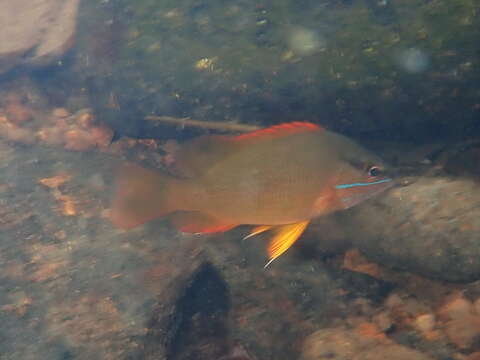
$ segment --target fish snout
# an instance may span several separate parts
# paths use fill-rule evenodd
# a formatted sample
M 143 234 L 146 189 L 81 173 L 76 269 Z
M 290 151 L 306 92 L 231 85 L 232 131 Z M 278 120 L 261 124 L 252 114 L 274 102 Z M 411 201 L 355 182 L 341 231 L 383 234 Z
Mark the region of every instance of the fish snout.
M 360 182 L 336 185 L 335 187 L 339 198 L 342 205 L 343 209 L 347 209 L 360 203 L 380 193 L 385 191 L 395 185 L 396 183 L 394 179 L 389 177 L 383 177 L 377 180 L 366 182 Z

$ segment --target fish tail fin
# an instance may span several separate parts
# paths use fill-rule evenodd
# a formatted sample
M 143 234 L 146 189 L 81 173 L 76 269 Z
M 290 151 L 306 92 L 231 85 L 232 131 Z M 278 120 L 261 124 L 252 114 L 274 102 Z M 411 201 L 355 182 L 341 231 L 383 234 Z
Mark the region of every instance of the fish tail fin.
M 123 229 L 129 229 L 137 226 L 176 210 L 169 199 L 172 185 L 176 181 L 173 177 L 133 164 L 128 164 L 121 167 L 117 174 L 115 188 L 111 207 L 110 220 L 117 226 Z

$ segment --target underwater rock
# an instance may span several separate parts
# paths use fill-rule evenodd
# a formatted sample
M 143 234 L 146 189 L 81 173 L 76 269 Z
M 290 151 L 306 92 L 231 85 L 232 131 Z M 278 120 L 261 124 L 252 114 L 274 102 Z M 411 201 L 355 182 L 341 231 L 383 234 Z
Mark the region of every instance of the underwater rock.
M 157 306 L 148 325 L 148 331 L 141 352 L 137 355 L 143 359 L 158 359 L 162 358 L 175 359 L 218 359 L 229 353 L 227 316 L 230 306 L 228 285 L 214 266 L 205 261 L 204 257 L 199 256 L 193 260 L 189 269 L 171 281 L 169 286 L 161 291 Z
M 23 123 L 30 121 L 32 118 L 32 110 L 25 106 L 20 97 L 10 93 L 5 102 L 5 113 L 8 119 L 13 123 L 17 125 Z
M 454 345 L 461 349 L 470 349 L 474 345 L 478 344 L 478 340 L 480 339 L 480 315 L 475 310 L 472 302 L 461 295 L 456 295 L 443 304 L 439 311 L 439 316 L 444 322 L 443 327 L 447 337 Z
M 425 334 L 427 334 L 432 331 L 435 327 L 436 322 L 435 315 L 428 313 L 426 314 L 422 314 L 416 317 L 415 320 L 415 328 L 419 330 L 421 332 Z
M 479 50 L 478 34 L 480 2 L 462 0 L 418 1 L 365 0 L 261 2 L 246 0 L 230 6 L 219 0 L 204 2 L 189 0 L 178 3 L 146 0 L 132 2 L 121 0 L 116 11 L 100 2 L 85 3 L 85 13 L 88 20 L 101 13 L 105 18 L 95 27 L 88 21 L 80 31 L 80 45 L 76 68 L 80 74 L 88 74 L 85 87 L 95 94 L 95 111 L 113 128 L 124 136 L 166 138 L 176 136 L 166 127 L 155 126 L 144 118 L 151 115 L 185 117 L 211 121 L 239 121 L 246 124 L 264 126 L 279 122 L 299 120 L 320 121 L 323 126 L 365 139 L 426 139 L 437 142 L 439 136 L 468 135 L 479 128 L 477 120 L 480 107 L 476 90 L 479 74 L 475 55 Z M 105 28 L 105 22 L 122 31 L 95 30 Z M 181 132 L 186 138 L 194 135 L 187 129 Z
M 364 326 L 353 329 L 348 329 L 343 327 L 323 329 L 317 331 L 309 336 L 303 344 L 302 360 L 325 360 L 329 359 L 348 360 L 382 360 L 387 358 L 391 360 L 431 360 L 432 358 L 417 351 L 396 343 L 390 340 L 381 332 L 376 333 L 371 331 L 373 328 Z
M 76 25 L 76 20 L 79 0 L 38 0 L 32 1 L 18 0 L 13 2 L 6 1 L 0 2 L 0 21 L 2 28 L 0 35 L 0 73 L 5 72 L 17 65 L 31 65 L 40 66 L 47 65 L 61 56 L 72 46 Z
M 440 153 L 438 161 L 448 175 L 472 178 L 478 181 L 480 178 L 480 168 L 478 165 L 480 161 L 480 143 L 477 139 L 473 141 L 468 141 L 461 143 L 457 146 L 451 147 L 446 151 Z
M 456 178 L 444 176 L 432 177 L 424 176 L 409 185 L 393 189 L 385 195 L 339 216 L 349 223 L 347 230 L 354 246 L 358 248 L 372 261 L 401 270 L 420 274 L 425 276 L 452 282 L 466 282 L 478 280 L 480 276 L 480 245 L 478 241 L 480 208 L 480 186 L 474 181 L 467 178 Z
M 5 103 L 4 108 L 0 107 L 0 137 L 16 142 L 26 144 L 31 144 L 38 143 L 50 146 L 63 146 L 66 150 L 77 151 L 85 151 L 96 149 L 103 151 L 108 151 L 113 137 L 113 131 L 102 122 L 98 122 L 90 109 L 82 109 L 73 114 L 62 108 L 53 109 L 50 114 L 27 103 L 25 104 L 15 96 L 8 95 Z

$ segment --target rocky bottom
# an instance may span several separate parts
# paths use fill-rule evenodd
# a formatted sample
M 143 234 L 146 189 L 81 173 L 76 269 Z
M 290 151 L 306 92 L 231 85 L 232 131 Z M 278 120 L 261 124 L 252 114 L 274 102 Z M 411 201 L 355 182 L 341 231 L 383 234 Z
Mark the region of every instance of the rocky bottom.
M 132 231 L 119 231 L 108 222 L 109 200 L 115 167 L 128 159 L 158 167 L 170 163 L 172 142 L 165 144 L 150 140 L 125 139 L 109 144 L 112 133 L 86 110 L 71 114 L 66 109 L 57 109 L 40 116 L 32 115 L 13 97 L 0 118 L 0 125 L 7 130 L 0 141 L 0 359 L 217 359 L 221 360 L 246 359 L 349 359 L 440 359 L 471 360 L 480 359 L 480 316 L 479 251 L 475 242 L 478 232 L 475 214 L 479 196 L 477 174 L 468 171 L 468 165 L 455 161 L 460 151 L 468 151 L 470 160 L 479 154 L 475 145 L 435 159 L 418 148 L 416 157 L 398 165 L 401 170 L 400 186 L 381 197 L 351 211 L 318 220 L 292 249 L 265 270 L 265 237 L 241 240 L 249 228 L 241 227 L 220 235 L 200 236 L 180 234 L 161 218 Z

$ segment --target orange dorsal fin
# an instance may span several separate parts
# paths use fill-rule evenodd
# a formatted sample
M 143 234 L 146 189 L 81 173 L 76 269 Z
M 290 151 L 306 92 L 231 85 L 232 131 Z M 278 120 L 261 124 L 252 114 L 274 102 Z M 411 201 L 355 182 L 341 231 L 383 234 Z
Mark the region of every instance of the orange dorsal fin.
M 269 137 L 285 136 L 297 133 L 309 132 L 313 131 L 317 131 L 322 129 L 321 127 L 315 124 L 309 122 L 305 122 L 295 121 L 297 122 L 284 123 L 276 125 L 266 128 L 235 136 L 233 139 L 237 141 L 256 138 Z
M 252 141 L 296 134 L 321 130 L 321 126 L 308 122 L 291 122 L 281 124 L 239 135 L 234 136 L 220 135 L 207 135 L 198 137 L 183 144 L 179 150 L 174 154 L 175 162 L 167 169 L 173 174 L 179 177 L 186 178 L 195 178 L 201 176 L 211 167 L 217 163 L 224 160 L 230 155 L 245 145 L 244 139 L 248 144 L 248 139 Z

